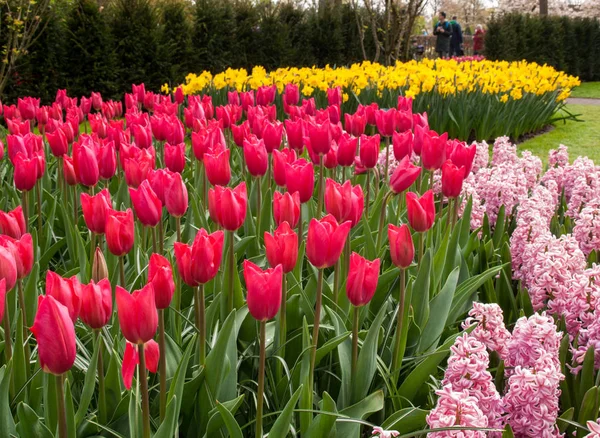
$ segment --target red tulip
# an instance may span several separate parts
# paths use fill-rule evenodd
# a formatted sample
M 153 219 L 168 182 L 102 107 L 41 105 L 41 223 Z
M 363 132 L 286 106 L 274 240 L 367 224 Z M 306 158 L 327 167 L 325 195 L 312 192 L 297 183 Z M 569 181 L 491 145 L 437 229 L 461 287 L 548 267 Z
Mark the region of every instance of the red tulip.
M 297 105 L 299 101 L 300 97 L 299 88 L 297 84 L 289 83 L 285 85 L 283 96 L 283 100 L 286 105 Z
M 177 104 L 181 104 L 184 102 L 185 98 L 183 90 L 184 89 L 180 86 L 176 88 L 174 95 L 175 101 Z
M 324 197 L 325 207 L 326 212 L 331 215 L 340 223 L 350 219 L 350 217 L 352 210 L 352 186 L 349 180 L 342 184 L 340 184 L 329 178 L 326 181 Z
M 73 320 L 69 319 L 69 314 L 67 308 L 51 296 L 44 296 L 40 295 L 38 299 L 38 308 L 33 325 L 30 330 L 34 335 L 37 342 L 40 365 L 45 372 L 60 375 L 70 370 L 75 360 L 76 354 L 76 340 Z
M 307 202 L 312 198 L 314 187 L 314 171 L 313 164 L 301 158 L 291 163 L 286 163 L 286 185 L 289 193 L 299 192 L 301 204 Z
M 21 122 L 16 119 L 5 119 L 6 121 L 8 130 L 11 135 L 24 135 L 31 132 L 30 126 L 30 122 L 28 120 Z
M 12 251 L 8 249 L 3 246 L 0 246 L 0 279 L 4 279 L 6 283 L 6 290 L 11 291 L 15 285 L 17 278 L 17 267 L 15 258 Z
M 412 97 L 398 96 L 397 107 L 399 111 L 410 111 L 412 112 L 413 99 Z
M 165 164 L 168 169 L 174 172 L 180 173 L 184 170 L 186 161 L 185 152 L 185 143 L 183 143 L 172 145 L 168 143 L 165 143 L 164 148 L 164 154 Z
M 0 279 L 0 323 L 3 319 L 5 309 L 6 299 L 6 281 L 4 278 Z
M 278 226 L 284 222 L 288 222 L 294 229 L 296 227 L 299 219 L 300 211 L 300 206 L 301 208 L 299 193 L 295 191 L 292 195 L 288 192 L 283 194 L 277 191 L 273 194 L 273 214 L 275 222 Z
M 48 270 L 46 276 L 46 296 L 51 296 L 63 305 L 67 310 L 70 317 L 74 324 L 79 315 L 81 306 L 81 286 L 76 276 L 72 276 L 71 278 L 64 278 L 52 271 Z
M 255 177 L 265 176 L 268 166 L 268 153 L 264 141 L 252 135 L 244 141 L 243 145 L 244 159 L 247 167 L 250 174 Z
M 254 92 L 255 91 L 251 90 L 246 92 L 241 92 L 240 95 L 241 104 L 244 111 L 248 111 L 248 108 L 253 107 L 255 103 L 254 102 Z
M 327 96 L 328 104 L 331 105 L 337 105 L 341 106 L 342 102 L 343 102 L 342 95 L 342 91 L 340 87 L 335 87 L 337 88 L 328 88 L 327 91 Z
M 136 144 L 138 148 L 146 149 L 152 146 L 152 130 L 150 125 L 138 125 L 132 125 L 132 133 Z
M 380 137 L 377 133 L 377 135 L 371 136 L 361 135 L 360 140 L 360 158 L 362 165 L 368 169 L 374 168 L 377 164 L 378 159 L 379 155 L 380 141 Z
M 413 127 L 413 116 L 411 110 L 403 111 L 398 109 L 397 114 L 396 123 L 396 127 L 399 132 L 411 131 Z
M 375 126 L 376 124 L 376 114 L 379 109 L 378 103 L 374 102 L 370 104 L 365 106 L 364 107 L 365 115 L 367 120 L 367 124 Z
M 473 163 L 476 152 L 476 146 L 474 142 L 470 147 L 463 142 L 456 142 L 454 148 L 452 152 L 448 157 L 457 167 L 464 167 L 465 171 L 464 172 L 465 179 L 471 172 Z
M 80 104 L 80 108 L 84 114 L 88 114 L 91 112 L 92 104 L 92 99 L 84 96 L 82 96 L 81 99 Z
M 270 86 L 263 86 L 259 87 L 256 93 L 256 101 L 257 105 L 266 106 L 271 104 L 274 102 L 277 89 L 275 85 Z
M 25 191 L 29 191 L 33 189 L 37 180 L 38 164 L 37 160 L 34 158 L 27 158 L 23 153 L 19 152 L 15 155 L 14 162 L 14 172 L 13 177 L 15 186 L 18 190 Z
M 385 110 L 380 110 L 375 113 L 375 116 L 377 128 L 380 134 L 385 137 L 391 137 L 396 130 L 397 114 L 397 110 L 393 108 Z
M 190 270 L 192 279 L 195 283 L 204 284 L 213 279 L 218 272 L 221 264 L 224 240 L 224 233 L 220 230 L 209 235 L 205 229 L 200 229 L 196 235 L 191 251 L 191 261 Z
M 133 84 L 131 85 L 132 89 L 132 93 L 139 102 L 143 102 L 146 94 L 145 86 L 144 82 L 140 84 Z
M 116 287 L 116 300 L 118 311 L 119 324 L 124 337 L 130 342 L 137 344 L 142 344 L 151 340 L 154 336 L 156 332 L 158 324 L 158 315 L 155 303 L 155 293 L 152 283 L 148 283 L 142 289 L 134 291 L 131 295 L 127 290 L 119 286 Z
M 65 178 L 65 182 L 69 185 L 72 186 L 77 184 L 77 179 L 75 173 L 73 162 L 72 158 L 67 155 L 63 155 L 63 173 Z
M 271 267 L 275 267 L 281 265 L 284 273 L 288 273 L 292 271 L 296 265 L 298 253 L 298 237 L 287 222 L 282 222 L 278 227 L 273 234 L 266 232 L 264 234 L 264 239 L 267 259 Z
M 299 119 L 294 121 L 286 118 L 285 123 L 286 134 L 288 145 L 290 148 L 301 151 L 304 147 L 305 123 L 303 119 Z
M 461 195 L 462 187 L 465 176 L 465 168 L 454 165 L 451 160 L 447 160 L 442 166 L 442 194 L 448 198 L 456 198 Z
M 0 233 L 4 234 L 13 238 L 18 239 L 24 234 L 26 233 L 26 224 L 21 205 L 13 210 L 9 212 L 5 212 L 0 209 Z
M 46 138 L 50 147 L 52 154 L 57 157 L 60 157 L 64 155 L 68 152 L 68 142 L 66 137 L 62 130 L 58 129 L 51 133 L 46 131 Z
M 422 232 L 426 231 L 432 227 L 435 220 L 435 208 L 432 190 L 427 190 L 420 199 L 417 194 L 410 192 L 406 193 L 407 214 L 409 222 L 413 229 L 418 232 Z
M 263 139 L 268 153 L 270 153 L 274 150 L 278 150 L 281 145 L 283 134 L 283 123 L 276 121 L 272 123 L 267 121 L 264 126 L 262 133 L 262 139 Z
M 127 341 L 123 359 L 121 372 L 124 385 L 128 391 L 131 389 L 133 377 L 135 373 L 136 368 L 139 364 L 139 357 L 138 346 Z M 152 339 L 144 344 L 144 353 L 146 369 L 152 373 L 157 373 L 160 356 L 160 348 L 158 343 Z
M 31 120 L 35 118 L 35 114 L 37 109 L 40 105 L 40 100 L 32 97 L 26 97 L 22 98 L 18 98 L 18 108 L 22 118 L 27 120 Z
M 274 268 L 268 269 L 263 271 L 256 265 L 248 260 L 244 260 L 244 275 L 247 291 L 247 299 L 248 309 L 251 315 L 258 321 L 265 321 L 274 318 L 277 314 L 280 307 L 282 296 L 282 278 L 283 274 L 281 264 Z
M 169 261 L 164 256 L 154 253 L 150 257 L 148 268 L 148 283 L 152 283 L 155 295 L 155 303 L 157 309 L 164 309 L 168 308 L 172 299 L 175 287 L 173 277 L 171 265 Z
M 430 131 L 429 134 L 424 135 L 421 152 L 421 158 L 424 169 L 433 170 L 439 169 L 446 160 L 446 150 L 447 132 L 438 137 L 434 131 Z
M 373 261 L 369 261 L 358 254 L 354 252 L 350 256 L 348 276 L 346 286 L 346 291 L 348 299 L 353 305 L 358 307 L 367 304 L 373 297 L 376 290 L 378 281 L 380 264 L 380 258 Z
M 418 126 L 429 129 L 428 116 L 426 112 L 420 114 L 419 113 L 415 114 L 413 114 L 413 125 L 415 128 Z
M 90 231 L 99 234 L 104 234 L 106 222 L 106 214 L 108 210 L 112 208 L 110 193 L 106 188 L 94 196 L 89 195 L 86 193 L 81 193 L 80 200 L 84 218 L 86 225 Z
M 242 147 L 245 140 L 249 137 L 250 133 L 250 126 L 247 120 L 242 123 L 243 124 L 237 125 L 231 125 L 231 129 L 234 142 L 238 147 Z
M 406 190 L 414 183 L 421 173 L 421 167 L 415 165 L 410 161 L 409 156 L 405 156 L 398 165 L 390 178 L 390 187 L 394 193 L 400 193 Z
M 364 113 L 358 111 L 352 115 L 348 113 L 344 114 L 345 122 L 345 130 L 354 137 L 358 137 L 364 133 L 367 121 Z
M 352 209 L 350 215 L 347 219 L 351 221 L 351 226 L 353 227 L 357 225 L 361 218 L 363 213 L 364 207 L 364 196 L 362 188 L 359 183 L 352 188 Z
M 320 220 L 314 218 L 310 221 L 306 246 L 306 255 L 312 265 L 320 269 L 326 268 L 335 265 L 341 254 L 347 237 L 351 228 L 351 222 L 347 221 L 339 225 L 332 215 L 328 215 Z
M 329 120 L 328 120 L 320 124 L 311 122 L 306 125 L 306 128 L 313 152 L 316 154 L 326 154 L 330 151 L 332 137 L 331 134 L 331 128 Z
M 126 254 L 132 249 L 134 241 L 134 224 L 133 213 L 130 208 L 123 212 L 110 209 L 107 212 L 106 225 L 105 227 L 106 241 L 109 251 L 116 256 L 122 256 Z
M 1 246 L 9 250 L 13 255 L 15 263 L 17 275 L 17 279 L 24 279 L 31 271 L 33 266 L 34 258 L 33 243 L 32 236 L 27 233 L 22 235 L 18 240 L 5 235 L 0 235 L 0 246 Z
M 140 185 L 138 189 L 129 188 L 130 197 L 137 217 L 143 225 L 152 227 L 157 226 L 161 218 L 162 210 L 162 205 L 160 200 L 156 194 L 152 189 L 148 181 L 144 180 Z
M 218 185 L 225 186 L 231 181 L 231 171 L 229 159 L 230 159 L 230 149 L 223 149 L 221 150 L 213 150 L 212 152 L 204 154 L 204 162 L 208 181 L 213 185 Z
M 228 104 L 233 105 L 241 105 L 240 97 L 238 91 L 236 90 L 232 90 L 234 91 L 228 91 L 227 96 L 228 100 Z
M 358 138 L 352 136 L 348 134 L 344 133 L 341 137 L 338 143 L 337 158 L 339 165 L 343 166 L 348 167 L 353 165 L 356 154 L 358 143 Z
M 154 157 L 145 154 L 137 158 L 129 158 L 125 159 L 124 166 L 125 179 L 128 186 L 134 188 L 138 188 L 147 177 L 149 172 L 154 168 Z
M 217 223 L 226 230 L 235 231 L 243 225 L 245 219 L 247 206 L 247 194 L 245 181 L 233 189 L 217 186 L 209 191 L 209 210 L 212 209 L 216 215 Z
M 81 305 L 79 315 L 82 321 L 93 329 L 99 329 L 105 326 L 111 318 L 112 312 L 112 291 L 109 279 L 105 278 L 95 283 L 92 279 L 88 285 L 81 285 L 80 290 L 80 299 Z
M 98 183 L 99 177 L 99 169 L 98 160 L 96 154 L 95 145 L 89 136 L 90 141 L 85 138 L 81 141 L 73 143 L 73 160 L 75 173 L 79 182 L 84 185 L 90 187 L 94 186 Z
M 392 138 L 393 150 L 394 156 L 398 162 L 407 156 L 410 158 L 412 154 L 413 144 L 413 135 L 411 131 L 405 131 L 407 132 L 400 133 L 394 132 Z
M 180 174 L 178 173 L 174 173 L 167 178 L 166 186 L 164 188 L 165 205 L 169 214 L 174 217 L 181 217 L 186 213 L 188 206 L 188 195 L 187 188 Z
M 389 223 L 388 228 L 388 236 L 390 247 L 390 254 L 392 262 L 395 266 L 405 269 L 409 267 L 413 261 L 414 257 L 414 247 L 412 237 L 408 225 L 404 224 L 399 227 Z
M 111 179 L 115 174 L 117 166 L 117 162 L 116 151 L 115 145 L 113 141 L 108 141 L 98 146 L 97 156 L 99 172 L 99 176 L 104 179 L 107 180 Z
M 286 183 L 286 167 L 287 163 L 293 163 L 296 159 L 296 153 L 294 149 L 285 148 L 280 151 L 276 149 L 273 152 L 273 177 L 276 184 L 281 187 L 285 187 Z
M 200 284 L 192 276 L 192 263 L 191 261 L 192 247 L 184 243 L 178 242 L 174 242 L 174 253 L 176 261 L 178 271 L 179 275 L 185 284 L 191 287 L 196 287 Z

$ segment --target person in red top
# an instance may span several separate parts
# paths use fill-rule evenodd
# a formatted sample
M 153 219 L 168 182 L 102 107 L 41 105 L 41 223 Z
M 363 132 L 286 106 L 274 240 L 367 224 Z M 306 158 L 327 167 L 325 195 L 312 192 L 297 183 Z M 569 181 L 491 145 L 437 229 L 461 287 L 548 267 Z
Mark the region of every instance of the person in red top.
M 477 24 L 473 39 L 473 54 L 476 55 L 481 55 L 483 51 L 484 47 L 484 43 L 485 31 L 482 26 L 481 24 Z

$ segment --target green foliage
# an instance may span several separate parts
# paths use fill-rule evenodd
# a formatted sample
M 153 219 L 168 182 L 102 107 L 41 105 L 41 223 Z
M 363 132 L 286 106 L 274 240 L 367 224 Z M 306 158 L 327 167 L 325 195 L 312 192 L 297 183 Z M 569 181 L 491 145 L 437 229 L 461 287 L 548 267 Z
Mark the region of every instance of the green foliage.
M 513 13 L 498 15 L 489 22 L 485 42 L 485 54 L 488 59 L 498 60 L 517 61 L 523 59 L 541 64 L 547 64 L 588 81 L 600 81 L 600 20 L 589 18 L 575 18 L 550 16 L 542 17 L 535 15 L 526 15 Z

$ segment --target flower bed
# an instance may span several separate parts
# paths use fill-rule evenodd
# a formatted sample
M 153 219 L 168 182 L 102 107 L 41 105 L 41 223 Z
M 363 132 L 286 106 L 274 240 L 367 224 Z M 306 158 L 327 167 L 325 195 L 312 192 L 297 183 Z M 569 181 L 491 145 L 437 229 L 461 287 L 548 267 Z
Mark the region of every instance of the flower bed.
M 552 152 L 545 172 L 539 158 L 518 151 L 506 136 L 494 141 L 491 160 L 486 142 L 468 144 L 430 129 L 426 114 L 414 111 L 412 98 L 400 97 L 392 108 L 361 107 L 346 113 L 341 88 L 328 89 L 322 109 L 313 101 L 300 102 L 300 88 L 288 84 L 280 96 L 274 87 L 227 95 L 227 105 L 216 105 L 210 95 L 156 95 L 136 85 L 122 102 L 104 102 L 99 94 L 74 100 L 61 90 L 50 108 L 29 97 L 2 109 L 9 134 L 1 168 L 5 197 L 0 202 L 0 315 L 3 325 L 0 366 L 0 431 L 8 436 L 96 436 L 103 433 L 119 436 L 286 436 L 291 432 L 307 436 L 359 437 L 374 432 L 380 436 L 502 436 L 535 437 L 598 431 L 598 323 L 597 252 L 600 246 L 596 222 L 600 173 L 590 159 L 578 158 L 570 165 L 565 147 Z

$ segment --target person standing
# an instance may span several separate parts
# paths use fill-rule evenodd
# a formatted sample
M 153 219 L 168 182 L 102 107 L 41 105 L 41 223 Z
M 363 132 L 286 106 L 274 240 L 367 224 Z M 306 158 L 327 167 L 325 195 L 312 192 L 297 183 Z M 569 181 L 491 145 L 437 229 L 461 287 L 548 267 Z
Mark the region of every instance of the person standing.
M 482 24 L 477 24 L 473 39 L 473 54 L 477 56 L 482 54 L 484 47 L 485 30 L 484 30 Z
M 463 42 L 463 36 L 462 29 L 460 25 L 457 20 L 457 16 L 453 16 L 450 23 L 452 28 L 452 35 L 450 43 L 450 56 L 463 56 L 462 46 Z
M 434 28 L 433 34 L 437 36 L 435 50 L 439 58 L 449 57 L 450 51 L 450 42 L 452 34 L 452 27 L 450 23 L 446 20 L 446 12 L 440 12 L 438 17 L 439 19 Z

